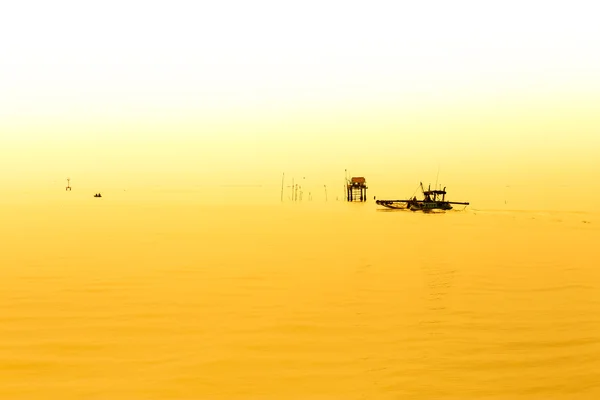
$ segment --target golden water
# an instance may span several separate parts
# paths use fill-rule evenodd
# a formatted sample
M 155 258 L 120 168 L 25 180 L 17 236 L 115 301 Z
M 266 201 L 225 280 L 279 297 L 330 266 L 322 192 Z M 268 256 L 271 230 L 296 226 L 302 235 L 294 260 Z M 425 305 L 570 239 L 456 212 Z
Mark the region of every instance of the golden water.
M 0 296 L 0 399 L 409 399 L 600 399 L 600 217 L 592 212 L 486 211 L 472 209 L 433 215 L 408 212 L 377 211 L 375 204 L 320 203 L 224 206 L 200 205 L 189 202 L 130 202 L 87 197 L 76 200 L 4 204 L 1 209 Z

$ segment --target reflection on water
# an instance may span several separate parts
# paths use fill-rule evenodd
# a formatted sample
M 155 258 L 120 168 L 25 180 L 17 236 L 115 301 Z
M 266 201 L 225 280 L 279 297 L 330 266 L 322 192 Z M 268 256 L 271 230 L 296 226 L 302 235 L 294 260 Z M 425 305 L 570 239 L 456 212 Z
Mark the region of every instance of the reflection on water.
M 600 218 L 594 213 L 471 210 L 431 215 L 404 211 L 376 212 L 376 205 L 335 203 L 231 207 L 148 201 L 141 203 L 81 198 L 66 205 L 58 202 L 11 205 L 2 209 L 0 289 L 2 296 L 0 319 L 0 399 L 60 399 L 283 399 L 484 399 L 594 399 L 600 396 L 600 313 L 598 251 Z

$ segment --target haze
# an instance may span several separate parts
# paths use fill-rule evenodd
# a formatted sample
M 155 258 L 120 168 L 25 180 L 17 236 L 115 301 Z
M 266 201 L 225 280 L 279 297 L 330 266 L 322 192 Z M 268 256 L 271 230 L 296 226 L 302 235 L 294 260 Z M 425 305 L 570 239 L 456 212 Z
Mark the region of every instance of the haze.
M 0 68 L 1 191 L 18 188 L 63 187 L 67 176 L 89 188 L 164 186 L 178 188 L 209 182 L 215 184 L 272 184 L 276 194 L 282 172 L 328 185 L 341 181 L 344 169 L 369 178 L 390 194 L 414 189 L 420 180 L 433 183 L 440 169 L 440 181 L 460 190 L 485 182 L 494 187 L 529 184 L 543 189 L 568 184 L 573 193 L 583 186 L 597 199 L 600 170 L 597 154 L 600 147 L 600 32 L 596 19 L 598 8 L 591 2 L 495 2 L 381 2 L 369 5 L 363 2 L 171 2 L 167 3 L 110 1 L 95 5 L 79 2 L 12 2 L 3 8 L 0 33 L 4 39 Z

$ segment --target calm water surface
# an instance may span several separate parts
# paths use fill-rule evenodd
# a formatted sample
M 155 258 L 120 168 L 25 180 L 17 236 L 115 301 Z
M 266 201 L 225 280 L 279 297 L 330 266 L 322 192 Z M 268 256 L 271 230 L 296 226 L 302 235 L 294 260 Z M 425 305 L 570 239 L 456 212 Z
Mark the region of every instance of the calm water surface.
M 199 205 L 188 202 L 137 203 L 84 197 L 67 203 L 57 201 L 4 205 L 1 210 L 0 297 L 0 399 L 595 399 L 600 398 L 600 221 L 597 213 L 473 210 L 433 215 L 377 210 L 375 204 L 322 203 L 222 206 Z

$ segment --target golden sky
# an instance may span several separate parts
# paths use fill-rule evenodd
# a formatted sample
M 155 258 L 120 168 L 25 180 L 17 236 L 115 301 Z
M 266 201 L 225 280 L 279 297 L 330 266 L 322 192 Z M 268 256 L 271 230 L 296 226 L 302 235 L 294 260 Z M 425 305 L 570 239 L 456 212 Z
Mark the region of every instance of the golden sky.
M 2 184 L 35 185 L 64 180 L 68 175 L 81 181 L 149 184 L 173 176 L 173 184 L 209 176 L 212 182 L 277 182 L 284 170 L 291 176 L 309 175 L 328 182 L 343 178 L 343 169 L 384 182 L 434 181 L 439 167 L 445 181 L 469 183 L 485 180 L 516 183 L 535 181 L 547 184 L 600 181 L 600 30 L 597 20 L 600 8 L 592 2 L 441 2 L 340 2 L 327 1 L 177 2 L 109 1 L 94 3 L 75 1 L 32 2 L 22 1 L 3 6 L 0 34 L 3 38 L 0 65 L 0 163 Z

